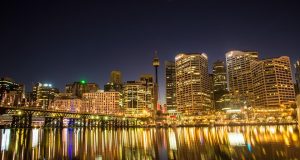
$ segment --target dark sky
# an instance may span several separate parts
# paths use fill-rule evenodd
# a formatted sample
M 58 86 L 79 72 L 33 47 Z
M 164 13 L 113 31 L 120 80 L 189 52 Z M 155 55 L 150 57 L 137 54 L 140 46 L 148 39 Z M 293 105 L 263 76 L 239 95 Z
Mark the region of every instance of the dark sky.
M 10 76 L 18 82 L 27 84 L 26 90 L 31 90 L 31 84 L 35 82 L 48 82 L 61 89 L 66 83 L 85 79 L 90 82 L 97 82 L 102 88 L 109 78 L 110 70 L 122 70 L 124 81 L 138 79 L 140 74 L 147 73 L 153 73 L 151 62 L 156 49 L 161 62 L 160 72 L 161 99 L 164 93 L 164 87 L 163 64 L 165 60 L 173 60 L 177 52 L 204 52 L 208 54 L 210 64 L 217 59 L 225 59 L 224 54 L 231 49 L 246 50 L 255 50 L 259 52 L 261 58 L 272 57 L 284 55 L 290 56 L 293 63 L 300 57 L 300 11 L 298 3 L 290 1 L 236 1 L 215 1 L 163 0 L 115 1 L 111 0 L 103 1 L 91 1 L 87 0 L 81 1 L 68 0 L 64 1 L 24 1 L 2 0 L 0 6 L 1 11 L 0 36 L 0 52 L 1 56 L 0 71 L 0 76 Z

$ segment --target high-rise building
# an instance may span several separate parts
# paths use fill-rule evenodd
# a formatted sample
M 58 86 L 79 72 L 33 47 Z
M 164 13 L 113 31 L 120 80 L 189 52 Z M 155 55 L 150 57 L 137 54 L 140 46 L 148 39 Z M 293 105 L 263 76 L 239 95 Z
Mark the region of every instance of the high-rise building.
M 250 67 L 250 63 L 253 61 L 258 60 L 258 54 L 257 52 L 249 51 L 230 51 L 226 53 L 226 55 L 227 75 L 229 84 L 228 85 L 229 90 L 232 95 L 233 99 L 232 102 L 236 107 L 251 106 L 254 104 L 254 99 L 252 85 L 252 76 Z
M 213 92 L 213 96 L 215 107 L 217 110 L 221 109 L 225 107 L 225 103 L 221 98 L 223 95 L 228 93 L 227 86 L 227 76 L 225 62 L 220 60 L 219 60 L 213 63 L 213 88 L 212 86 Z
M 199 114 L 202 111 L 206 111 L 211 109 L 211 98 L 208 69 L 208 59 L 206 54 L 202 53 L 191 53 L 189 54 L 183 53 L 176 55 L 175 60 L 176 82 L 176 99 L 177 111 L 187 115 Z
M 300 59 L 298 59 L 295 65 L 296 74 L 295 75 L 296 83 L 296 87 L 294 87 L 298 90 L 296 90 L 296 94 L 300 94 Z
M 166 91 L 166 104 L 167 110 L 169 113 L 172 112 L 176 112 L 176 77 L 175 66 L 175 62 L 173 61 L 165 61 L 165 73 Z
M 90 93 L 98 91 L 99 89 L 98 85 L 95 83 L 88 83 L 84 80 L 79 81 L 81 82 L 74 82 L 66 85 L 65 88 L 65 92 L 68 93 L 72 93 L 73 96 L 77 96 L 77 97 L 81 98 L 83 93 Z
M 253 91 L 255 98 L 255 107 L 278 107 L 284 105 L 290 105 L 295 102 L 295 97 L 294 86 L 292 78 L 292 73 L 291 68 L 290 61 L 289 57 L 285 56 L 280 56 L 282 57 L 260 60 L 251 62 L 251 68 L 253 83 Z
M 154 111 L 156 106 L 154 105 L 157 103 L 155 98 L 155 84 L 153 79 L 153 75 L 149 74 L 144 74 L 140 76 L 140 81 L 143 86 L 144 86 L 145 90 L 145 97 L 146 107 L 149 111 L 150 110 Z
M 6 77 L 2 77 L 4 78 L 0 78 L 0 105 L 11 106 L 23 106 L 25 103 L 25 87 L 24 85 L 15 83 L 13 79 Z
M 122 92 L 122 75 L 120 71 L 112 71 L 110 75 L 110 81 L 105 85 L 104 86 L 104 91 L 115 91 Z
M 120 71 L 112 71 L 110 75 L 110 82 L 116 84 L 122 84 L 122 75 Z
M 147 116 L 151 110 L 151 108 L 149 108 L 149 104 L 151 104 L 152 103 L 151 90 L 147 89 L 147 85 L 145 85 L 145 82 L 141 81 L 127 81 L 124 85 L 123 93 L 124 99 L 124 107 L 126 111 L 126 114 L 130 115 L 139 116 Z
M 99 90 L 99 91 L 91 93 L 84 93 L 83 96 L 83 104 L 82 108 L 87 112 L 91 113 L 110 114 L 115 114 L 119 113 L 121 108 L 120 93 L 118 92 L 106 92 Z
M 51 84 L 45 83 L 44 84 L 40 83 L 36 83 L 33 88 L 32 94 L 33 98 L 34 103 L 35 101 L 35 106 L 40 108 L 43 109 L 48 109 L 49 105 L 53 102 L 54 98 L 58 95 L 59 91 L 58 89 L 53 87 Z

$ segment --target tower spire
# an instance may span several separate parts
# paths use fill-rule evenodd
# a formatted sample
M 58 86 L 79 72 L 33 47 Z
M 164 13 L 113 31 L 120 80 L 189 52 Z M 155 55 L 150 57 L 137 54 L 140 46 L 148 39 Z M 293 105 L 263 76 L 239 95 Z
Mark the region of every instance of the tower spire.
M 160 64 L 157 52 L 157 51 L 156 49 L 154 53 L 154 57 L 152 63 L 152 64 L 155 68 L 155 81 L 156 79 L 155 83 L 158 83 L 158 68 Z
M 159 61 L 157 54 L 157 51 L 155 51 L 154 54 L 155 54 L 153 59 L 152 64 L 154 66 L 155 70 L 155 76 L 154 91 L 154 98 L 153 100 L 154 110 L 153 109 L 154 113 L 153 115 L 155 119 L 157 111 L 158 97 L 158 68 L 160 64 Z

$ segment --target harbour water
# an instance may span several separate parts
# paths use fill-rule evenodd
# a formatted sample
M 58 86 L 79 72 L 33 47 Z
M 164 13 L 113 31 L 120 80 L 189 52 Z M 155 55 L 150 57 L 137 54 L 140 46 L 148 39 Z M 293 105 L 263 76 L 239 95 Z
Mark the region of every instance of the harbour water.
M 265 160 L 274 159 L 300 159 L 300 140 L 298 127 L 295 125 L 287 125 L 275 126 L 250 126 L 220 127 L 206 127 L 152 128 L 65 128 L 61 129 L 55 128 L 51 128 L 43 129 L 39 128 L 33 129 L 0 129 L 1 151 L 0 156 L 2 160 L 27 159 L 63 159 L 112 160 L 119 159 L 126 160 L 169 159 L 196 160 L 205 159 L 209 160 L 220 159 L 243 159 L 247 160 L 252 159 L 261 159 Z

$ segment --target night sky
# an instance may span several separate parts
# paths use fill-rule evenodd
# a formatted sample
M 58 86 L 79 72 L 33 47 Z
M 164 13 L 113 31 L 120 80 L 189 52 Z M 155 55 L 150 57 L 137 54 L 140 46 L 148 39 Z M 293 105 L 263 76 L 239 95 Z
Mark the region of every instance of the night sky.
M 260 52 L 260 58 L 274 57 L 283 55 L 290 56 L 293 64 L 300 55 L 300 13 L 299 4 L 285 1 L 275 1 L 257 2 L 248 0 L 244 2 L 236 1 L 215 1 L 163 0 L 115 1 L 111 0 L 103 1 L 49 1 L 42 0 L 38 1 L 22 1 L 2 0 L 0 6 L 1 19 L 0 32 L 0 77 L 7 76 L 13 78 L 17 82 L 26 84 L 26 91 L 31 90 L 32 83 L 43 82 L 51 83 L 62 90 L 65 84 L 82 79 L 100 84 L 101 89 L 109 79 L 110 70 L 118 70 L 122 72 L 124 81 L 138 79 L 142 73 L 155 73 L 151 63 L 154 53 L 157 49 L 161 64 L 159 71 L 160 91 L 160 98 L 163 99 L 164 91 L 164 60 L 173 60 L 178 52 L 204 52 L 208 54 L 210 64 L 218 59 L 225 59 L 225 53 L 230 50 L 254 50 Z

